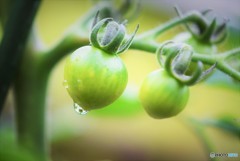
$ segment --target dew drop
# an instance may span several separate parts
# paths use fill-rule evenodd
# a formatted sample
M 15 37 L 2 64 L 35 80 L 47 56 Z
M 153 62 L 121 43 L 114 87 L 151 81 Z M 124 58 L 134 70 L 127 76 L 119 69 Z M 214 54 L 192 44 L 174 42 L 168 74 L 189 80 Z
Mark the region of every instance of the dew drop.
M 64 85 L 65 89 L 68 89 L 69 87 L 67 80 L 64 80 L 63 83 L 63 87 Z
M 74 103 L 74 110 L 79 114 L 84 115 L 88 113 L 88 111 L 83 109 L 83 108 L 76 103 Z

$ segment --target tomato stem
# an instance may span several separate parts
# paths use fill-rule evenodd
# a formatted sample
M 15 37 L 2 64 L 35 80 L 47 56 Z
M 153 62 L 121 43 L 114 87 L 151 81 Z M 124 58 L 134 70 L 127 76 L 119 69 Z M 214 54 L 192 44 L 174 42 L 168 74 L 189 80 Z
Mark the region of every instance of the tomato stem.
M 24 51 L 24 47 L 26 44 L 27 40 L 33 21 L 41 2 L 40 0 L 30 1 L 22 1 L 18 0 L 9 10 L 10 15 L 9 16 L 4 27 L 4 32 L 3 37 L 1 41 L 0 48 L 0 104 L 0 114 L 9 88 L 14 78 L 23 55 Z
M 189 14 L 183 15 L 183 16 L 179 18 L 175 18 L 166 23 L 148 31 L 143 33 L 144 34 L 139 35 L 139 38 L 144 39 L 154 39 L 161 34 L 170 29 L 174 27 L 183 23 L 190 22 L 196 23 L 196 24 L 200 26 L 200 28 L 206 28 L 207 24 L 205 20 L 198 12 L 190 12 Z
M 214 65 L 217 61 L 216 68 L 233 78 L 239 81 L 240 81 L 240 72 L 235 69 L 232 67 L 227 63 L 225 61 L 228 57 L 236 55 L 240 53 L 240 47 L 239 47 L 223 53 L 216 53 L 209 55 L 210 54 L 198 53 L 193 53 L 192 57 L 192 61 L 200 61 L 204 63 L 205 64 Z M 144 51 L 155 54 L 158 48 L 162 46 L 163 45 L 152 40 L 147 40 L 141 39 L 144 37 L 136 37 L 136 39 L 134 39 L 130 47 L 130 49 L 135 49 Z

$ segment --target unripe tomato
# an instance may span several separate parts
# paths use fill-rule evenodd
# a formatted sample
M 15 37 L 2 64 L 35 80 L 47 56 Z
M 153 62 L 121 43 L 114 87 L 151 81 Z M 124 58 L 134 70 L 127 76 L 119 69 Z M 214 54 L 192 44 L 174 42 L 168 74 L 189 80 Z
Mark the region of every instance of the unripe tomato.
M 158 119 L 171 117 L 176 115 L 182 111 L 186 105 L 189 95 L 189 91 L 188 86 L 183 85 L 174 78 L 169 75 L 164 69 L 160 69 L 149 74 L 144 80 L 140 89 L 140 100 L 144 108 L 148 114 L 154 118 Z
M 67 59 L 64 72 L 65 86 L 68 92 L 72 98 L 74 102 L 78 104 L 84 110 L 88 111 L 94 109 L 100 108 L 108 105 L 115 101 L 122 93 L 126 87 L 127 81 L 127 71 L 121 59 L 115 54 L 109 54 L 99 49 L 92 46 L 86 46 L 78 49 L 70 55 L 71 56 Z

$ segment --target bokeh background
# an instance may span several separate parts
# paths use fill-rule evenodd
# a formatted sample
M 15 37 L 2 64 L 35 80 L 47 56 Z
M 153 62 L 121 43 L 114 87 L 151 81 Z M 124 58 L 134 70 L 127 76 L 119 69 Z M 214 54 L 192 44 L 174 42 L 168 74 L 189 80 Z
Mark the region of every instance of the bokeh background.
M 103 109 L 92 111 L 85 115 L 80 115 L 74 111 L 72 100 L 63 86 L 63 73 L 65 58 L 60 61 L 52 72 L 49 82 L 47 98 L 47 118 L 48 138 L 51 144 L 50 153 L 53 161 L 127 161 L 190 160 L 200 161 L 209 160 L 209 152 L 205 146 L 207 142 L 216 153 L 225 153 L 234 152 L 240 154 L 240 137 L 220 128 L 209 126 L 203 126 L 201 132 L 204 132 L 205 140 L 199 135 L 194 120 L 213 119 L 224 117 L 231 117 L 234 122 L 240 126 L 240 88 L 232 88 L 222 84 L 212 85 L 215 83 L 202 83 L 190 88 L 190 99 L 185 109 L 177 116 L 169 119 L 157 120 L 148 116 L 139 102 L 138 95 L 138 91 L 142 81 L 150 72 L 159 68 L 155 55 L 140 51 L 129 50 L 121 56 L 127 68 L 129 79 L 127 88 L 121 97 L 111 105 Z M 138 18 L 127 24 L 128 31 L 130 34 L 138 23 L 140 26 L 139 33 L 143 32 L 169 20 L 173 17 L 177 16 L 173 6 L 178 5 L 183 12 L 195 9 L 200 10 L 211 8 L 213 11 L 210 16 L 217 16 L 220 23 L 225 16 L 229 19 L 229 29 L 233 34 L 224 43 L 219 46 L 219 52 L 239 46 L 240 42 L 239 25 L 240 27 L 240 13 L 238 8 L 240 5 L 240 1 L 236 0 L 189 1 L 185 0 L 179 1 L 172 0 L 168 1 L 162 0 L 154 0 L 146 1 L 142 0 Z M 96 1 L 78 0 L 44 0 L 37 15 L 35 23 L 45 46 L 50 47 L 60 39 L 68 28 L 73 24 L 86 12 L 97 3 Z M 14 99 L 10 90 L 4 111 L 0 119 L 0 128 L 9 130 L 14 133 Z M 185 30 L 184 26 L 179 26 L 163 34 L 159 41 L 168 40 Z M 219 160 L 239 160 L 239 158 L 219 158 Z

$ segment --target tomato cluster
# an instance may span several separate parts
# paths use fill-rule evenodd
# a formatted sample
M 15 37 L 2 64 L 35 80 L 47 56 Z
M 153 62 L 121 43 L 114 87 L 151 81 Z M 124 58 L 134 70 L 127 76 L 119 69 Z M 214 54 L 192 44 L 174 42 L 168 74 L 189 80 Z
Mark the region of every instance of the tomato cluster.
M 65 85 L 69 94 L 72 98 L 77 108 L 77 111 L 83 111 L 84 114 L 87 111 L 104 107 L 114 102 L 123 92 L 127 84 L 127 71 L 125 65 L 119 57 L 118 54 L 124 51 L 129 47 L 138 28 L 138 26 L 133 35 L 127 40 L 124 38 L 125 34 L 125 28 L 123 24 L 119 24 L 110 18 L 106 18 L 98 22 L 93 28 L 90 37 L 90 41 L 91 45 L 82 47 L 73 52 L 67 60 L 65 65 L 64 78 Z M 160 64 L 163 68 L 149 74 L 144 80 L 140 89 L 139 97 L 142 105 L 148 114 L 154 118 L 160 119 L 175 116 L 183 110 L 187 103 L 189 95 L 189 85 L 192 85 L 204 76 L 202 74 L 203 68 L 201 62 L 196 63 L 196 71 L 194 68 L 191 75 L 186 75 L 190 64 L 193 51 L 191 46 L 184 43 L 176 43 L 171 41 L 163 44 L 157 51 L 157 58 Z M 210 52 L 208 47 L 204 46 L 198 51 Z M 193 44 L 194 39 L 188 39 L 183 40 Z M 163 61 L 162 56 L 166 56 L 165 61 Z

